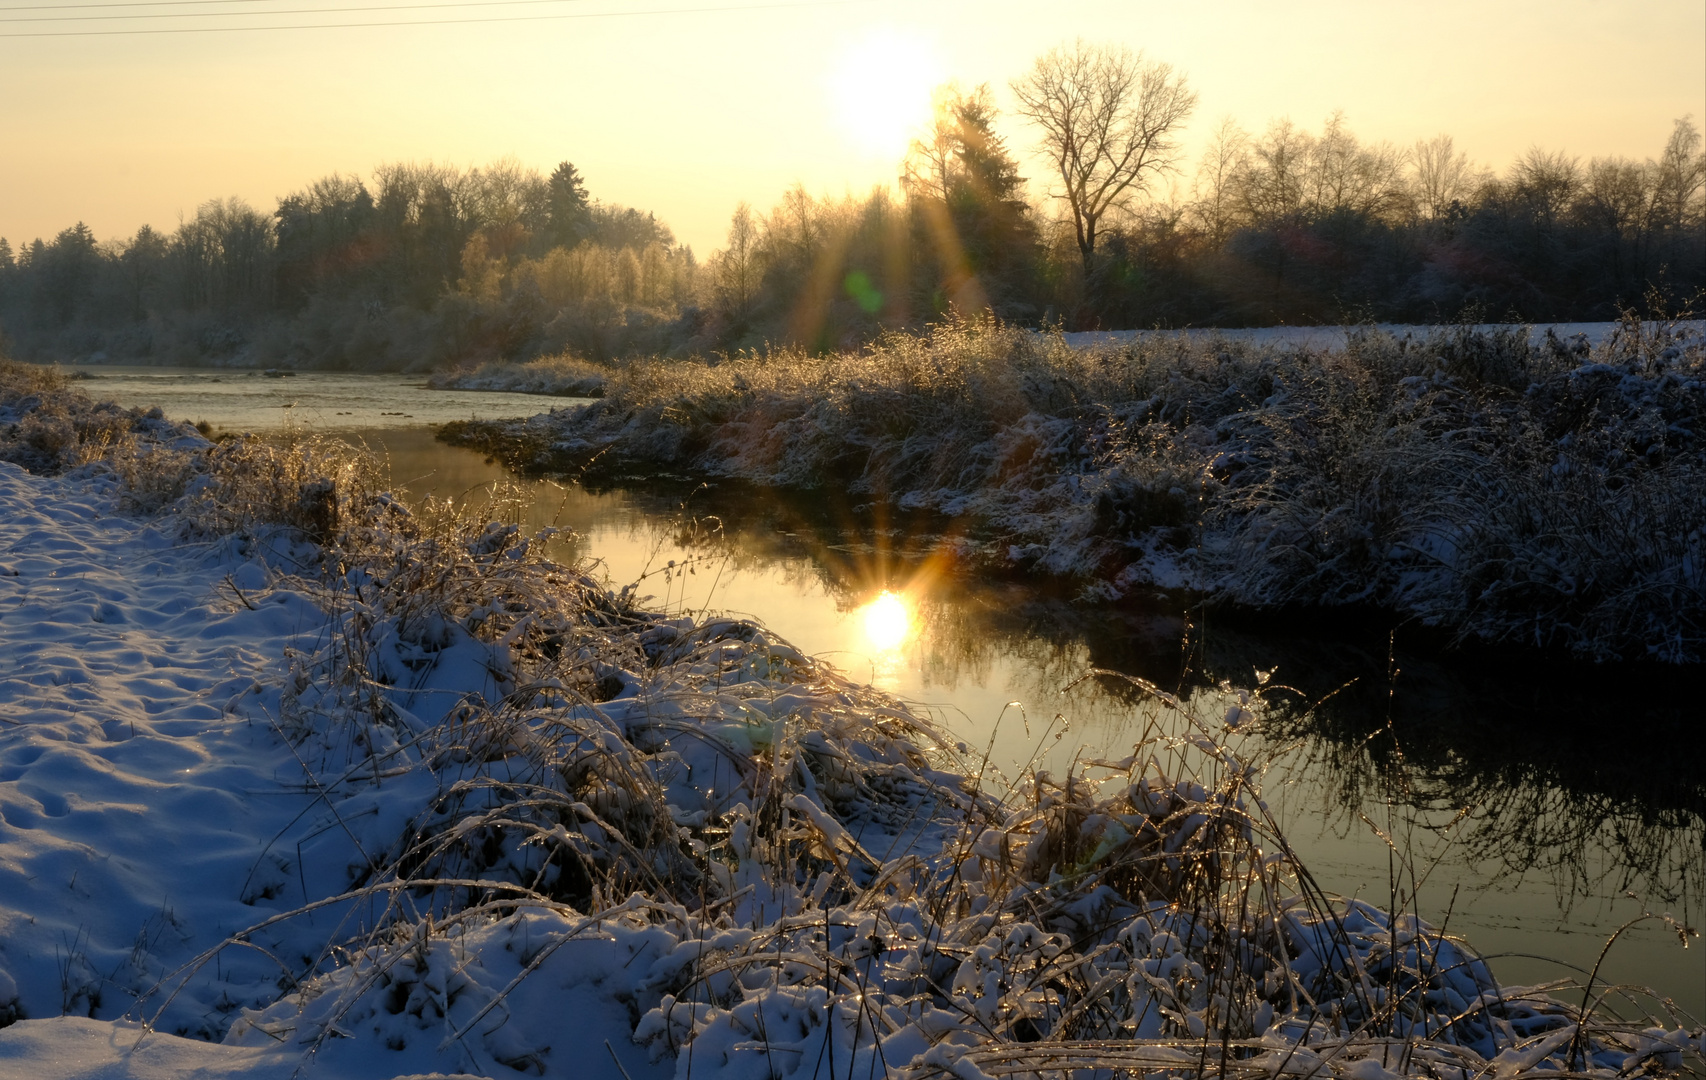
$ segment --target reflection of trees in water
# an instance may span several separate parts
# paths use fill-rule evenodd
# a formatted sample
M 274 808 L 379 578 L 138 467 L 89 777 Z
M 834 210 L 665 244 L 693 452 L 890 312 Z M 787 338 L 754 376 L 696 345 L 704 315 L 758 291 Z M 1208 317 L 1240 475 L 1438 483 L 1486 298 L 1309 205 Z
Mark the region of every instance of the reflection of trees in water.
M 1626 685 L 1587 687 L 1578 676 L 1532 668 L 1479 672 L 1468 661 L 1436 662 L 1397 655 L 1397 678 L 1391 681 L 1387 642 L 1191 629 L 1189 656 L 1182 648 L 1188 624 L 1177 612 L 1088 609 L 1034 586 L 972 581 L 941 573 L 931 558 L 944 533 L 941 521 L 882 521 L 866 508 L 787 502 L 762 493 L 717 491 L 717 517 L 693 512 L 714 502 L 703 496 L 629 494 L 645 523 L 678 546 L 817 586 L 848 611 L 882 590 L 924 580 L 913 596 L 924 678 L 950 691 L 965 680 L 985 686 L 998 666 L 1014 672 L 1013 696 L 1040 703 L 1073 686 L 1060 708 L 1110 746 L 1148 715 L 1141 690 L 1123 679 L 1081 677 L 1096 667 L 1137 676 L 1165 688 L 1252 683 L 1255 671 L 1270 671 L 1318 707 L 1282 706 L 1269 711 L 1266 732 L 1272 746 L 1295 742 L 1288 768 L 1318 794 L 1323 810 L 1353 816 L 1393 804 L 1421 828 L 1439 827 L 1470 811 L 1450 832 L 1462 861 L 1490 873 L 1547 873 L 1563 901 L 1630 891 L 1654 904 L 1673 904 L 1706 894 L 1706 785 L 1693 760 L 1693 727 L 1681 695 Z
M 1577 898 L 1633 893 L 1651 905 L 1697 902 L 1706 890 L 1706 784 L 1692 756 L 1697 726 L 1688 703 L 1661 686 L 1597 685 L 1532 667 L 1488 671 L 1400 657 L 1392 680 L 1384 657 L 1349 647 L 1335 650 L 1329 642 L 1227 642 L 1221 662 L 1231 666 L 1279 663 L 1283 671 L 1309 674 L 1308 699 L 1319 705 L 1275 708 L 1265 728 L 1274 741 L 1298 740 L 1295 769 L 1314 778 L 1326 806 L 1349 815 L 1392 801 L 1423 827 L 1447 827 L 1460 859 L 1491 877 L 1541 873 L 1551 878 L 1564 905 Z

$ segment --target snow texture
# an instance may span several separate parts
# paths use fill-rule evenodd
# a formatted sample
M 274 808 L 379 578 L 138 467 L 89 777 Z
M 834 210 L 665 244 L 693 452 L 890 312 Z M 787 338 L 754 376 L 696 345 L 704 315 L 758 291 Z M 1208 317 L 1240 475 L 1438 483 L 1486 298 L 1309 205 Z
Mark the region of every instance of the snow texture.
M 201 500 L 147 522 L 118 513 L 118 475 L 94 464 L 51 479 L 0 466 L 0 990 L 0 1077 L 531 1075 L 621 1080 L 655 1077 L 987 1076 L 1082 1068 L 1197 1074 L 1205 1053 L 1239 1076 L 1573 1075 L 1632 1077 L 1694 1061 L 1702 1032 L 1667 1017 L 1643 1025 L 1590 1017 L 1543 993 L 1501 987 L 1471 950 L 1411 915 L 1303 894 L 1238 739 L 1262 725 L 1265 692 L 1226 687 L 1190 705 L 1146 683 L 1134 687 L 1172 718 L 1167 734 L 1062 779 L 1035 772 L 998 798 L 966 752 L 896 701 L 816 663 L 750 620 L 662 616 L 540 557 L 514 526 L 464 521 L 428 527 L 388 498 L 347 492 L 318 546 L 298 527 L 257 527 L 194 542 L 192 510 L 215 497 L 222 457 L 208 449 Z

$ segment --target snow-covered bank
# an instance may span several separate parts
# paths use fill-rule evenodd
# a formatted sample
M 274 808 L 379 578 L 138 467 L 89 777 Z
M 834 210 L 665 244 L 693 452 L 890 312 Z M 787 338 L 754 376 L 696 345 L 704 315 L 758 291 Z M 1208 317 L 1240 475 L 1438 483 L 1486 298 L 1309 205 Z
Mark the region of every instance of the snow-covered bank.
M 524 420 L 448 425 L 443 437 L 498 453 L 518 468 L 615 476 L 665 472 L 729 477 L 780 488 L 842 487 L 857 497 L 936 513 L 962 531 L 954 556 L 1076 579 L 1100 599 L 1155 589 L 1192 591 L 1217 603 L 1257 609 L 1375 607 L 1465 640 L 1565 652 L 1582 658 L 1696 662 L 1706 654 L 1706 505 L 1696 495 L 1706 474 L 1706 340 L 1682 327 L 1628 324 L 1593 348 L 1584 341 L 1450 327 L 1421 339 L 1366 332 L 1335 352 L 1163 334 L 1083 349 L 1021 330 L 976 325 L 941 327 L 926 337 L 890 336 L 864 353 L 826 357 L 780 354 L 712 364 L 661 362 L 624 368 L 601 401 Z
M 1130 756 L 1002 781 L 976 749 L 743 619 L 667 616 L 549 560 L 517 529 L 433 507 L 416 515 L 364 485 L 360 463 L 310 448 L 231 443 L 172 452 L 173 508 L 145 521 L 124 513 L 143 471 L 100 459 L 55 479 L 0 466 L 2 656 L 23 658 L 0 692 L 0 902 L 9 1008 L 27 1018 L 0 1032 L 0 1072 L 31 1076 L 281 1073 L 287 1060 L 333 1078 L 439 1072 L 577 1077 L 988 1076 L 1115 1068 L 1182 1076 L 1635 1076 L 1698 1063 L 1698 1027 L 1645 998 L 1634 1021 L 1497 983 L 1486 962 L 1412 913 L 1322 896 L 1296 862 L 1259 794 L 1269 685 L 1209 691 L 1186 701 L 1142 683 Z
M 433 373 L 427 381 L 433 389 L 451 389 L 522 393 L 564 397 L 587 398 L 603 397 L 611 373 L 603 368 L 564 356 L 545 357 L 525 362 L 493 361 L 471 368 L 460 368 Z
M 1441 327 L 1398 324 L 1379 324 L 1359 326 L 1287 326 L 1221 329 L 1086 331 L 1060 334 L 1061 341 L 1077 349 L 1173 339 L 1194 344 L 1225 342 L 1261 347 L 1282 347 L 1311 351 L 1343 351 L 1355 337 L 1375 333 L 1421 341 L 1439 333 Z M 588 398 L 601 398 L 621 365 L 601 367 L 564 354 L 520 362 L 497 361 L 432 373 L 427 382 L 432 388 L 522 393 L 550 396 Z M 1523 332 L 1534 346 L 1542 345 L 1549 335 L 1563 342 L 1582 342 L 1591 348 L 1600 346 L 1623 325 L 1612 321 L 1518 326 L 1486 323 L 1465 328 L 1481 335 Z M 1699 336 L 1706 333 L 1706 321 L 1696 320 L 1669 324 L 1675 332 Z
M 1131 330 L 1070 332 L 1061 335 L 1067 344 L 1080 348 L 1176 337 L 1194 343 L 1221 341 L 1268 347 L 1278 346 L 1311 351 L 1341 351 L 1356 337 L 1376 333 L 1400 339 L 1424 340 L 1440 332 L 1441 326 L 1388 323 L 1357 325 L 1319 326 L 1280 326 L 1237 328 L 1192 328 L 1180 330 Z M 1608 338 L 1626 328 L 1624 322 L 1598 322 L 1525 324 L 1476 324 L 1463 328 L 1473 333 L 1485 335 L 1516 331 L 1526 334 L 1532 345 L 1541 345 L 1549 335 L 1563 342 L 1581 341 L 1591 348 L 1602 346 Z M 1686 320 L 1665 325 L 1675 332 L 1698 337 L 1706 332 L 1706 320 Z
M 301 771 L 268 727 L 233 721 L 234 702 L 268 694 L 258 679 L 277 683 L 286 648 L 309 648 L 324 629 L 325 615 L 300 592 L 266 589 L 269 573 L 227 544 L 182 546 L 171 520 L 155 527 L 115 512 L 116 479 L 47 479 L 0 462 L 0 789 L 0 1015 L 118 1017 L 183 962 L 255 920 L 243 880 L 258 850 L 302 810 Z M 230 1006 L 222 983 L 246 981 L 230 968 L 224 976 L 190 989 L 177 1007 L 180 1028 L 205 1038 L 218 1037 Z M 7 1062 L 18 1032 L 0 1042 L 0 1067 L 39 1076 L 47 1062 Z

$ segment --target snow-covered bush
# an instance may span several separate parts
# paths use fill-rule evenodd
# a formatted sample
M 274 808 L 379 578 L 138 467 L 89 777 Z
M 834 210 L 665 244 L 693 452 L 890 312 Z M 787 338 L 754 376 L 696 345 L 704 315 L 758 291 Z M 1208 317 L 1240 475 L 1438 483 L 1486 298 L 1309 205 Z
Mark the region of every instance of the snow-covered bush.
M 97 403 L 72 388 L 71 381 L 57 369 L 0 359 L 0 460 L 10 461 L 36 473 L 53 474 L 81 465 L 147 453 L 160 444 L 182 441 L 203 442 L 188 425 L 165 422 L 161 410 L 124 409 L 110 402 Z
M 1501 987 L 1469 948 L 1413 915 L 1323 896 L 1292 854 L 1260 796 L 1268 685 L 1179 698 L 1139 681 L 1145 734 L 1124 760 L 1082 763 L 1071 775 L 1000 778 L 922 716 L 802 655 L 751 621 L 662 615 L 551 560 L 513 526 L 350 495 L 336 541 L 291 589 L 316 591 L 330 620 L 320 650 L 299 656 L 283 686 L 249 706 L 289 741 L 319 802 L 257 857 L 246 891 L 256 925 L 168 980 L 144 1007 L 162 1027 L 194 1027 L 211 965 L 225 963 L 221 992 L 236 1013 L 226 1040 L 248 1046 L 293 1045 L 327 1058 L 385 1048 L 394 1071 L 498 1070 L 574 1076 L 593 1052 L 685 1076 L 1006 1075 L 1095 1068 L 1191 1075 L 1318 1073 L 1355 1079 L 1452 1073 L 1627 1075 L 1692 1061 L 1698 1035 L 1657 1003 L 1640 1023 L 1567 1004 L 1555 993 Z M 237 949 L 271 958 L 239 983 Z M 576 1045 L 587 1030 L 613 1045 Z
M 523 421 L 457 424 L 447 436 L 486 447 L 524 469 L 695 472 L 799 490 L 834 485 L 911 510 L 935 511 L 970 533 L 956 553 L 1078 579 L 1098 597 L 1154 588 L 1189 591 L 1213 603 L 1253 608 L 1374 606 L 1470 640 L 1555 650 L 1594 659 L 1645 658 L 1684 663 L 1706 656 L 1705 502 L 1694 496 L 1706 471 L 1706 341 L 1678 329 L 1631 320 L 1597 346 L 1513 330 L 1442 329 L 1421 337 L 1360 332 L 1340 352 L 1162 335 L 1075 350 L 1056 338 L 990 324 L 950 324 L 923 336 L 889 335 L 863 352 L 822 357 L 788 351 L 709 362 L 634 363 L 614 376 L 603 401 Z
M 482 390 L 570 397 L 594 398 L 603 396 L 610 374 L 609 368 L 581 361 L 567 353 L 520 362 L 491 361 L 475 366 L 435 372 L 428 377 L 428 385 L 436 389 Z

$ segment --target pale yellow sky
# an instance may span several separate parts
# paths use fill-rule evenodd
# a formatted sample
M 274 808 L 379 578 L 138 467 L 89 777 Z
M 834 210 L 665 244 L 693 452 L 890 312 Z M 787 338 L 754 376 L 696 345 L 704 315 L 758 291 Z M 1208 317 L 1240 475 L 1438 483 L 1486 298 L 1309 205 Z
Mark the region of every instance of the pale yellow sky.
M 721 244 L 729 214 L 740 199 L 765 209 L 795 180 L 817 193 L 865 190 L 895 178 L 907 114 L 920 111 L 935 80 L 989 81 L 1007 103 L 1005 84 L 1050 45 L 1076 37 L 1127 44 L 1185 70 L 1201 98 L 1188 135 L 1193 145 L 1224 114 L 1256 131 L 1281 114 L 1311 128 L 1340 108 L 1360 137 L 1404 142 L 1446 131 L 1476 160 L 1500 168 L 1533 143 L 1582 155 L 1655 156 L 1676 116 L 1706 117 L 1706 0 L 1391 3 L 1229 0 L 1213 3 L 1086 0 L 873 0 L 736 10 L 744 0 L 565 0 L 500 7 L 274 16 L 273 23 L 623 12 L 619 17 L 447 25 L 70 38 L 2 36 L 65 25 L 11 22 L 88 0 L 0 0 L 0 60 L 0 234 L 18 244 L 84 219 L 101 238 L 130 235 L 143 222 L 168 229 L 207 198 L 237 195 L 270 212 L 277 197 L 331 171 L 366 174 L 379 162 L 417 158 L 471 166 L 509 155 L 542 170 L 571 159 L 596 197 L 655 211 L 702 254 Z M 236 10 L 372 7 L 410 0 L 235 0 Z M 78 8 L 81 15 L 227 9 L 203 6 Z M 868 108 L 849 101 L 862 71 L 873 75 Z M 1010 125 L 1013 146 L 1028 149 L 1030 132 Z M 725 10 L 638 15 L 634 12 L 699 7 Z

